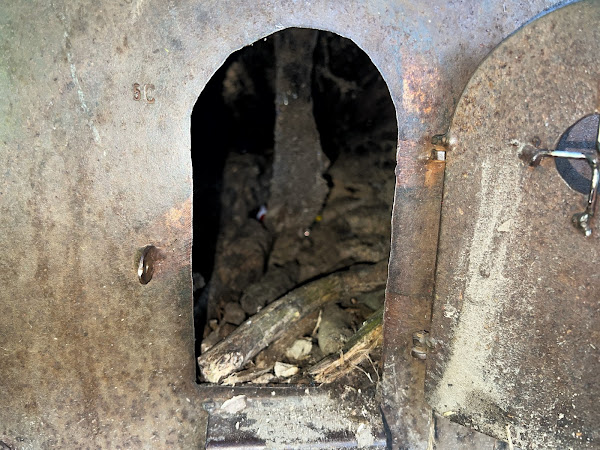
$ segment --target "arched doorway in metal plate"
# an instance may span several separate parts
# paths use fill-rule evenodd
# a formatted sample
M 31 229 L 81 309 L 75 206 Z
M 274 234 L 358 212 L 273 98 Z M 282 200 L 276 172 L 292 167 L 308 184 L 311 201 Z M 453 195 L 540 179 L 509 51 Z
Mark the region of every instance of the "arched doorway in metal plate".
M 395 182 L 396 114 L 387 86 L 368 56 L 351 41 L 331 32 L 293 28 L 274 33 L 231 55 L 203 90 L 192 113 L 192 161 L 194 169 L 194 278 L 196 285 L 196 349 L 200 364 L 199 381 L 238 386 L 260 386 L 287 383 L 303 385 L 312 381 L 350 384 L 372 399 L 381 370 L 382 316 L 390 241 L 390 222 Z M 232 352 L 249 353 L 251 342 L 262 347 L 228 373 L 215 372 L 211 354 L 230 341 Z M 370 316 L 379 321 L 368 347 L 361 348 L 361 360 L 353 360 L 345 345 Z M 385 443 L 379 410 L 375 407 L 362 427 L 370 428 L 374 442 Z M 266 311 L 280 302 L 289 319 L 266 325 Z M 342 350 L 348 362 L 332 371 L 310 372 L 322 360 L 336 363 Z M 355 440 L 360 423 L 348 418 L 346 439 Z M 353 291 L 348 280 L 360 271 L 362 277 Z M 319 297 L 298 300 L 308 287 Z M 299 420 L 308 425 L 318 419 L 302 413 Z M 245 433 L 261 433 L 260 428 L 242 424 Z M 328 424 L 325 407 L 317 422 Z M 260 331 L 260 342 L 254 342 L 253 327 Z M 276 439 L 286 439 L 286 430 L 279 430 Z M 274 409 L 274 413 L 287 413 L 289 406 Z M 209 429 L 208 442 L 217 439 Z M 306 430 L 307 443 L 313 434 Z M 329 282 L 338 278 L 345 283 Z M 267 341 L 265 335 L 276 334 Z

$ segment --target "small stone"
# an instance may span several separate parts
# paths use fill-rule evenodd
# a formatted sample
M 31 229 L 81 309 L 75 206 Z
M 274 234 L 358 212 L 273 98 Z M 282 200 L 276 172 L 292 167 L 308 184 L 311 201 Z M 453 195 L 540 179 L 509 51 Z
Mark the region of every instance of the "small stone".
M 245 321 L 246 315 L 245 311 L 242 308 L 237 302 L 231 302 L 226 305 L 224 309 L 225 312 L 223 317 L 223 321 L 227 323 L 235 325 L 239 325 Z
M 350 328 L 350 318 L 347 312 L 335 304 L 330 304 L 325 307 L 323 311 L 322 319 L 318 333 L 318 344 L 323 353 L 326 355 L 337 353 L 342 349 L 345 343 L 352 335 L 352 331 Z
M 219 330 L 217 329 L 213 331 L 207 336 L 207 337 L 202 340 L 201 345 L 201 353 L 205 353 L 207 351 L 222 339 L 219 335 Z
M 217 331 L 218 335 L 219 335 L 220 339 L 223 339 L 230 335 L 237 328 L 236 326 L 229 323 L 226 323 L 219 327 Z
M 288 378 L 298 373 L 299 370 L 297 366 L 280 362 L 276 362 L 274 368 L 275 375 L 279 378 Z
M 263 375 L 268 374 L 272 379 L 275 376 L 271 373 L 267 373 L 273 369 L 270 368 L 258 370 L 254 368 L 249 369 L 234 373 L 230 375 L 221 382 L 222 385 L 226 385 L 233 386 L 241 384 L 248 382 L 252 382 Z
M 357 440 L 358 448 L 367 448 L 373 446 L 375 439 L 373 435 L 372 428 L 370 424 L 361 423 L 358 427 L 355 433 L 355 437 Z
M 309 356 L 312 350 L 313 345 L 311 339 L 307 338 L 304 338 L 296 340 L 291 347 L 286 350 L 286 357 L 292 360 L 296 360 L 297 361 L 305 359 Z
M 513 227 L 514 223 L 514 221 L 513 219 L 509 219 L 503 223 L 498 227 L 498 231 L 501 232 L 510 232 Z
M 365 305 L 374 311 L 378 309 L 383 306 L 385 297 L 385 289 L 374 291 L 365 293 L 357 297 L 357 303 L 363 304 Z
M 246 395 L 239 395 L 227 400 L 222 404 L 220 409 L 230 414 L 235 414 L 241 411 L 246 408 L 247 404 L 246 403 Z

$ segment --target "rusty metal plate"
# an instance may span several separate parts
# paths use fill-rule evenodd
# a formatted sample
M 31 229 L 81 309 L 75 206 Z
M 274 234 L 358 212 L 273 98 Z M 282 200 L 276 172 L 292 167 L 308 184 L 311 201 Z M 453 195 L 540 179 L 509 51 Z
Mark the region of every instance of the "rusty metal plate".
M 436 411 L 452 420 L 525 448 L 597 448 L 600 444 L 600 408 L 596 405 L 600 394 L 600 272 L 600 226 L 592 221 L 592 235 L 587 237 L 571 223 L 571 217 L 585 208 L 586 197 L 565 183 L 551 157 L 542 159 L 539 167 L 531 167 L 522 159 L 527 152 L 556 149 L 562 135 L 582 118 L 596 113 L 599 103 L 600 55 L 597 50 L 600 39 L 600 2 L 585 2 L 565 7 L 535 21 L 502 43 L 479 67 L 461 97 L 450 128 L 436 280 L 436 291 L 430 343 L 434 348 L 427 361 L 427 399 Z

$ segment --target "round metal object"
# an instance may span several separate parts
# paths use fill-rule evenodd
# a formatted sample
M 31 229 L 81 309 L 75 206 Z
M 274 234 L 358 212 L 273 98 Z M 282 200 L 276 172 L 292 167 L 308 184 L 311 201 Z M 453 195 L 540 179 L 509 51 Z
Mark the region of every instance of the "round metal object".
M 578 151 L 583 153 L 592 155 L 596 153 L 596 136 L 598 129 L 599 114 L 594 114 L 586 117 L 579 120 L 564 133 L 557 146 L 557 150 L 566 151 Z M 563 180 L 574 190 L 583 194 L 588 195 L 592 176 L 589 164 L 584 160 L 577 160 L 562 158 L 557 158 L 555 161 L 556 167 Z
M 573 184 L 551 158 L 542 159 L 538 167 L 531 167 L 520 158 L 525 148 L 556 149 L 578 135 L 577 141 L 587 141 L 587 116 L 591 122 L 599 105 L 600 55 L 596 50 L 600 41 L 600 2 L 581 2 L 553 12 L 533 22 L 505 41 L 483 62 L 470 81 L 458 105 L 450 128 L 436 280 L 436 293 L 431 334 L 438 343 L 438 349 L 427 356 L 427 394 L 430 404 L 441 414 L 452 410 L 451 419 L 523 448 L 593 448 L 600 439 L 600 409 L 596 406 L 600 393 L 599 349 L 600 293 L 600 233 L 595 223 L 592 236 L 586 237 L 572 226 L 570 218 L 585 207 L 582 196 L 562 181 Z

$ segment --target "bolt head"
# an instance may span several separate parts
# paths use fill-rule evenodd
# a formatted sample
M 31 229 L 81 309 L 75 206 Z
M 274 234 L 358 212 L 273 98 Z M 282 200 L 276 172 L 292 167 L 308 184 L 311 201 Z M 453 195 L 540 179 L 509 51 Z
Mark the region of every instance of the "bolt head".
M 444 162 L 446 159 L 446 152 L 442 150 L 439 150 L 433 149 L 431 153 L 431 159 L 435 161 L 439 161 Z
M 426 360 L 427 358 L 427 353 L 425 349 L 418 347 L 413 347 L 411 351 L 411 355 L 415 358 L 422 360 Z

